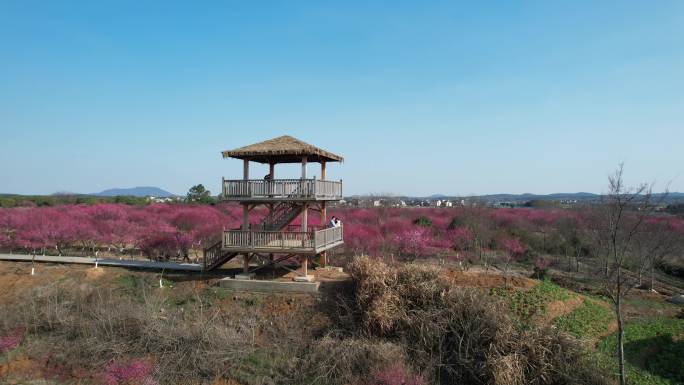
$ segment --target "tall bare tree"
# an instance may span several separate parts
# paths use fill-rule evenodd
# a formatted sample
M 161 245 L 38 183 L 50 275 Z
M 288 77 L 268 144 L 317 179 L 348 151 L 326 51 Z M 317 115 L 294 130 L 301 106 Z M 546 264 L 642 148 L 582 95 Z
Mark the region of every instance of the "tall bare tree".
M 678 255 L 681 251 L 682 244 L 681 235 L 673 227 L 673 222 L 666 217 L 648 219 L 636 235 L 633 250 L 637 265 L 634 267 L 638 270 L 639 280 L 639 284 L 642 284 L 642 277 L 643 273 L 649 273 L 649 283 L 646 285 L 649 289 L 653 289 L 655 278 L 655 272 L 658 266 L 668 257 L 674 255 Z
M 597 274 L 605 292 L 612 302 L 618 326 L 617 344 L 620 384 L 625 385 L 624 327 L 623 310 L 623 298 L 629 290 L 638 285 L 636 275 L 629 272 L 628 267 L 633 266 L 644 267 L 644 262 L 637 260 L 640 256 L 634 253 L 636 241 L 639 233 L 644 225 L 645 219 L 652 214 L 657 204 L 653 198 L 651 185 L 645 183 L 634 187 L 625 186 L 623 178 L 624 167 L 621 163 L 615 172 L 609 176 L 609 188 L 607 193 L 602 196 L 601 204 L 594 206 L 590 230 L 593 236 L 596 256 L 600 257 L 602 264 L 601 273 Z

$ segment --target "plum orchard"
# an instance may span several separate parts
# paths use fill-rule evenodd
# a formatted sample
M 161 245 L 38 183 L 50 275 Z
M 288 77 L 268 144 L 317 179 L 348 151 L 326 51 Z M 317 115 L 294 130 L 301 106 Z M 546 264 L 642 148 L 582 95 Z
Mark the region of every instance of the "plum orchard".
M 590 227 L 591 216 L 579 211 L 547 209 L 498 209 L 476 208 L 434 209 L 360 209 L 330 209 L 330 214 L 341 218 L 344 224 L 345 252 L 349 254 L 380 256 L 391 255 L 410 260 L 433 256 L 480 255 L 497 251 L 507 264 L 521 258 L 547 254 L 564 255 L 578 258 L 590 250 L 589 239 L 585 235 Z M 6 252 L 65 254 L 91 254 L 105 250 L 121 254 L 137 250 L 154 259 L 186 258 L 192 249 L 199 250 L 208 242 L 216 238 L 222 229 L 234 229 L 240 226 L 242 213 L 240 206 L 225 204 L 212 206 L 206 205 L 159 204 L 139 207 L 120 204 L 97 204 L 93 205 L 66 205 L 54 207 L 25 207 L 0 209 L 0 249 Z M 668 232 L 679 238 L 684 234 L 684 221 L 673 217 L 651 217 L 644 228 Z M 256 209 L 253 221 L 258 221 L 266 212 Z M 312 215 L 313 225 L 322 225 L 315 222 L 318 216 Z

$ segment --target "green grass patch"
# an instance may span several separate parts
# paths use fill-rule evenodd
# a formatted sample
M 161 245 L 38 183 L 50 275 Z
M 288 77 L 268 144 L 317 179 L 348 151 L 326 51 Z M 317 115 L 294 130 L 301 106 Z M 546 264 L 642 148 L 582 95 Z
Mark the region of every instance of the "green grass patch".
M 586 298 L 582 304 L 571 312 L 563 316 L 558 317 L 554 322 L 556 327 L 578 338 L 595 338 L 605 334 L 609 329 L 610 324 L 614 319 L 613 312 L 608 308 L 591 299 Z
M 270 379 L 278 376 L 279 365 L 284 358 L 264 351 L 256 350 L 246 354 L 232 366 L 229 370 L 230 377 L 242 384 L 253 385 L 257 385 L 265 384 Z
M 543 280 L 533 288 L 529 290 L 525 290 L 505 288 L 497 288 L 491 289 L 491 294 L 503 298 L 507 301 L 512 312 L 521 319 L 526 320 L 537 314 L 544 314 L 546 311 L 546 306 L 549 302 L 568 300 L 577 295 L 569 291 L 548 280 Z
M 144 300 L 144 292 L 154 287 L 154 285 L 148 280 L 142 277 L 131 274 L 118 277 L 114 283 L 116 290 L 130 297 L 138 303 L 142 303 Z M 156 286 L 158 289 L 158 282 Z
M 139 288 L 140 288 L 141 284 L 139 279 L 132 275 L 125 275 L 117 278 L 115 282 L 116 286 L 121 289 L 128 292 L 128 291 L 132 292 Z
M 629 383 L 633 385 L 671 385 L 684 383 L 684 320 L 669 318 L 636 319 L 625 326 L 625 342 L 624 347 L 626 359 L 626 370 Z M 617 342 L 616 336 L 612 335 L 601 342 L 598 347 L 599 353 L 599 362 L 608 369 L 617 374 L 617 362 L 615 358 Z
M 208 287 L 202 292 L 204 299 L 210 302 L 225 300 L 228 296 L 228 290 L 217 287 Z

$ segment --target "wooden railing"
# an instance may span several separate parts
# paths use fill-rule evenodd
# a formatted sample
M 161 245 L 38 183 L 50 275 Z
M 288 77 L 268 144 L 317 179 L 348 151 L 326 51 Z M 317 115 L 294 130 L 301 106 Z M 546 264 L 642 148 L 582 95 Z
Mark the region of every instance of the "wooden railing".
M 247 230 L 234 230 L 224 231 L 223 236 L 223 249 L 226 250 L 264 249 L 269 250 L 302 250 L 310 252 L 317 252 L 331 245 L 343 242 L 343 231 L 341 227 L 305 232 L 289 231 L 269 231 Z
M 307 198 L 330 199 L 342 199 L 342 181 L 334 181 L 310 179 L 276 179 L 274 180 L 223 180 L 223 198 L 283 198 L 296 199 Z
M 223 249 L 222 239 L 218 236 L 217 239 L 210 242 L 208 246 L 204 248 L 202 267 L 204 271 L 210 270 L 221 265 L 234 256 L 234 254 L 232 255 L 228 252 Z
M 342 198 L 342 181 L 315 180 L 315 193 L 317 196 L 335 198 Z
M 316 249 L 320 249 L 335 244 L 339 243 L 343 241 L 343 226 L 329 228 L 313 232 L 314 238 L 314 242 Z

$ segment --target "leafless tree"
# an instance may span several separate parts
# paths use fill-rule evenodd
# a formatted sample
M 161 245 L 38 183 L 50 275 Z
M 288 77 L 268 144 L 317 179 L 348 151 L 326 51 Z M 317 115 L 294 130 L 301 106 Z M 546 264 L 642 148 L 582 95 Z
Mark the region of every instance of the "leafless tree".
M 614 173 L 609 176 L 609 191 L 602 196 L 602 201 L 593 210 L 590 226 L 596 255 L 602 262 L 602 272 L 597 274 L 605 292 L 612 302 L 618 325 L 617 350 L 619 369 L 620 384 L 625 385 L 626 381 L 625 375 L 623 299 L 627 292 L 638 284 L 638 280 L 635 275 L 628 270 L 630 266 L 642 269 L 645 265 L 634 251 L 639 233 L 644 226 L 644 222 L 653 212 L 657 204 L 652 195 L 652 185 L 643 183 L 635 187 L 626 187 L 623 178 L 624 167 L 621 163 Z
M 666 218 L 654 218 L 645 222 L 641 229 L 636 233 L 632 251 L 636 264 L 635 268 L 638 270 L 639 284 L 642 285 L 642 279 L 643 273 L 648 272 L 649 276 L 649 281 L 646 286 L 650 289 L 653 289 L 655 278 L 655 270 L 668 256 L 675 255 L 680 251 L 681 246 L 681 235 L 672 228 L 672 223 Z

